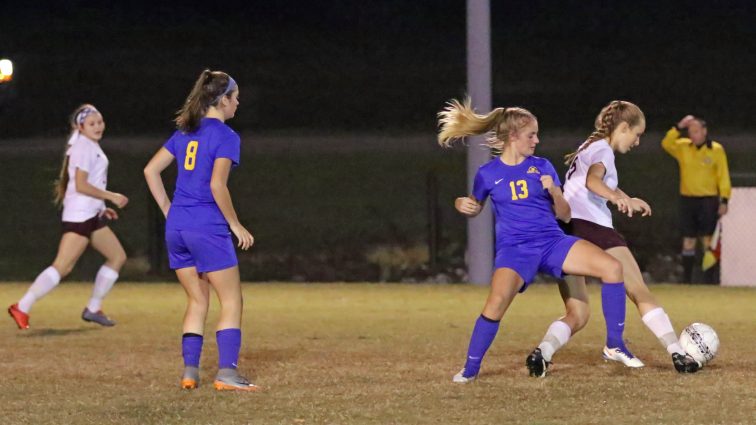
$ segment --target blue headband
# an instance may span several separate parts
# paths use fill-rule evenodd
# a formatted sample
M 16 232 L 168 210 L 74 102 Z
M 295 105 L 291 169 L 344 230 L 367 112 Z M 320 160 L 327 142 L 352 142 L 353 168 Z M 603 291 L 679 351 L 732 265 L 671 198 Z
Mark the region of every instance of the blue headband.
M 232 92 L 237 86 L 237 84 L 234 79 L 230 76 L 229 75 L 229 79 L 227 87 L 224 92 L 215 99 L 211 104 L 211 105 L 215 105 L 216 104 L 225 96 Z

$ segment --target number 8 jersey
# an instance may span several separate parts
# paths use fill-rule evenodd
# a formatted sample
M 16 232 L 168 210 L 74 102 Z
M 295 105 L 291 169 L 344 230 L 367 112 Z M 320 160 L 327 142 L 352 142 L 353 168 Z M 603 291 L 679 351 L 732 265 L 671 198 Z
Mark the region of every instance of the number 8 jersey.
M 163 146 L 176 158 L 178 171 L 174 194 L 166 223 L 166 230 L 200 230 L 212 233 L 228 233 L 228 224 L 214 200 L 210 187 L 214 163 L 217 158 L 229 158 L 235 168 L 240 162 L 240 136 L 217 118 L 203 118 L 199 127 L 195 132 L 185 133 L 177 130 Z
M 472 195 L 481 203 L 490 196 L 495 216 L 496 247 L 503 245 L 511 246 L 565 235 L 557 224 L 552 205 L 552 199 L 540 181 L 542 174 L 551 176 L 556 186 L 562 185 L 552 164 L 544 158 L 530 156 L 518 165 L 507 165 L 498 157 L 481 166 L 475 177 Z

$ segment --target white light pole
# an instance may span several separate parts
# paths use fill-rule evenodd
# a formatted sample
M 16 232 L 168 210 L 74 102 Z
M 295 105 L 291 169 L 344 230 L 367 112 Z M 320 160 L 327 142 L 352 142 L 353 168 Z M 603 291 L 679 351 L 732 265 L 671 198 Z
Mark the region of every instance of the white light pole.
M 472 105 L 478 112 L 487 113 L 492 109 L 491 92 L 490 11 L 489 0 L 467 0 L 467 85 L 468 93 L 472 100 Z M 469 282 L 476 284 L 490 284 L 493 267 L 493 255 L 494 241 L 493 218 L 489 201 L 478 216 L 467 221 L 468 240 L 467 245 L 467 259 Z M 490 159 L 490 151 L 482 146 L 486 136 L 468 137 L 467 173 L 469 193 L 471 193 L 473 180 L 478 167 Z

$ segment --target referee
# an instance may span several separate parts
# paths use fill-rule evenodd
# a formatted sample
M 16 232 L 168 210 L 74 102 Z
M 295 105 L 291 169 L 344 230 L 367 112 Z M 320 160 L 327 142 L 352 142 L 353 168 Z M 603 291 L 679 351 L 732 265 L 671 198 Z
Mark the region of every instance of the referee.
M 697 238 L 701 238 L 704 248 L 708 247 L 719 217 L 727 213 L 727 205 L 731 192 L 731 185 L 726 154 L 722 145 L 708 138 L 706 122 L 700 118 L 688 114 L 675 126 L 668 131 L 661 143 L 664 150 L 678 161 L 680 173 L 680 222 L 683 239 L 682 248 L 682 258 L 684 273 L 683 282 L 692 283 L 692 274 L 695 261 L 696 243 Z

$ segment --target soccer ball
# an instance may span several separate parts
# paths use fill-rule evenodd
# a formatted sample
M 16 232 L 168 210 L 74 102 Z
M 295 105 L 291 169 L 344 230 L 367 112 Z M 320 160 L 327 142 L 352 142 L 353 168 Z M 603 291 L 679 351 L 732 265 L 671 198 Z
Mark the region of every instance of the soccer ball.
M 693 323 L 685 328 L 680 335 L 679 342 L 685 352 L 702 365 L 708 363 L 716 356 L 719 346 L 719 338 L 713 328 L 708 325 L 701 323 Z

